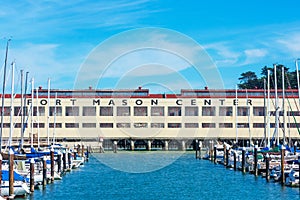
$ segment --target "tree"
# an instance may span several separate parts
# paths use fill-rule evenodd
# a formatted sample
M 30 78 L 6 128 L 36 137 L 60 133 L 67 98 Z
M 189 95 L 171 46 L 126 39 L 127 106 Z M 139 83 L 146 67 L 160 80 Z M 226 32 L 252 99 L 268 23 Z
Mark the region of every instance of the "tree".
M 248 71 L 243 73 L 242 72 L 240 79 L 239 77 L 240 83 L 239 85 L 238 83 L 238 87 L 241 89 L 252 89 L 257 88 L 258 79 L 256 74 L 254 73 L 256 72 Z

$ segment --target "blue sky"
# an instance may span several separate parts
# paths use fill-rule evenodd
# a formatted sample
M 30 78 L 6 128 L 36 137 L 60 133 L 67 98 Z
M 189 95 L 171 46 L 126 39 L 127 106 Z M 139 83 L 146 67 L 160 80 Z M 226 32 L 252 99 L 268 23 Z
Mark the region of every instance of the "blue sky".
M 28 70 L 30 78 L 34 77 L 37 85 L 47 87 L 47 77 L 51 78 L 52 88 L 60 88 L 71 89 L 80 75 L 80 70 L 93 51 L 101 46 L 103 42 L 116 35 L 136 28 L 154 27 L 174 30 L 191 38 L 200 44 L 209 55 L 220 73 L 225 88 L 234 88 L 237 83 L 241 73 L 250 70 L 255 71 L 259 76 L 261 67 L 279 63 L 286 65 L 291 71 L 295 70 L 294 60 L 300 56 L 300 2 L 296 0 L 284 1 L 222 1 L 154 0 L 150 1 L 146 0 L 87 1 L 79 0 L 66 1 L 52 0 L 47 1 L 17 0 L 13 1 L 1 1 L 0 20 L 0 52 L 4 64 L 4 54 L 6 42 L 6 38 L 11 37 L 9 56 L 9 62 L 16 61 L 17 75 L 20 69 Z M 177 92 L 183 87 L 194 88 L 203 88 L 212 77 L 200 77 L 189 64 L 178 61 L 176 57 L 158 55 L 153 52 L 148 54 L 131 54 L 124 60 L 116 60 L 115 68 L 97 83 L 84 82 L 79 86 L 86 88 L 90 85 L 94 87 L 113 88 L 134 88 L 141 86 L 150 88 L 152 92 L 166 92 L 170 90 Z M 126 42 L 136 42 L 136 38 L 128 37 Z M 136 67 L 136 62 L 131 62 L 134 58 L 139 60 L 140 67 Z M 169 65 L 160 71 L 162 65 Z M 2 68 L 0 81 L 3 77 L 3 66 Z M 214 88 L 215 84 L 208 87 Z M 166 58 L 169 62 L 163 62 Z M 160 82 L 163 78 L 164 82 Z

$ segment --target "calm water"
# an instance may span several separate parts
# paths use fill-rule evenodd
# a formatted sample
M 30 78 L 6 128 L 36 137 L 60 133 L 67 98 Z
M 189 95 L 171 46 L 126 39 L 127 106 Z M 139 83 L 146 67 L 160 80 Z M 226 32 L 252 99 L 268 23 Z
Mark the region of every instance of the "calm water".
M 66 199 L 70 200 L 75 199 L 159 199 L 241 199 L 245 200 L 250 199 L 284 199 L 288 200 L 295 199 L 299 199 L 299 188 L 292 188 L 282 187 L 278 184 L 272 183 L 266 183 L 265 179 L 260 177 L 256 178 L 252 175 L 242 175 L 241 173 L 226 169 L 221 165 L 214 165 L 207 161 L 194 159 L 194 154 L 188 153 L 182 155 L 176 152 L 170 153 L 165 153 L 161 152 L 153 153 L 142 152 L 138 153 L 125 152 L 116 154 L 109 153 L 101 154 L 95 154 L 85 166 L 68 174 L 61 180 L 49 185 L 43 190 L 37 190 L 27 199 Z

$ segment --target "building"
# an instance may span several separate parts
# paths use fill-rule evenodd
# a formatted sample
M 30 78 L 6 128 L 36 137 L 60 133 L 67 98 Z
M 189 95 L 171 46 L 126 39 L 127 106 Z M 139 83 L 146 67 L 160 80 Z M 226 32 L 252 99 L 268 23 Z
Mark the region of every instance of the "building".
M 298 130 L 300 126 L 300 119 L 298 91 L 290 89 L 285 92 L 284 110 L 281 90 L 278 91 L 278 108 L 279 115 L 278 122 L 280 129 L 276 129 L 275 116 L 275 92 L 270 90 L 270 112 L 267 112 L 267 101 L 263 90 L 238 90 L 236 95 L 236 90 L 216 90 L 212 89 L 182 90 L 180 94 L 151 94 L 148 89 L 139 88 L 135 90 L 95 90 L 91 88 L 84 90 L 60 90 L 52 89 L 48 100 L 48 90 L 40 88 L 32 96 L 28 94 L 23 97 L 26 106 L 24 110 L 24 120 L 26 128 L 24 133 L 25 139 L 29 141 L 31 134 L 45 141 L 48 136 L 61 140 L 93 140 L 100 138 L 115 140 L 128 139 L 163 140 L 183 139 L 192 140 L 199 139 L 203 140 L 209 138 L 234 140 L 238 139 L 247 140 L 260 140 L 269 135 L 267 125 L 268 120 L 267 113 L 270 113 L 270 137 L 277 137 L 276 130 L 282 140 L 283 137 L 295 140 L 300 138 Z M 14 102 L 13 114 L 14 130 L 13 135 L 14 139 L 21 137 L 21 95 L 16 95 Z M 3 132 L 3 137 L 8 138 L 10 129 L 10 95 L 5 95 L 5 100 Z M 33 105 L 33 112 L 30 111 Z

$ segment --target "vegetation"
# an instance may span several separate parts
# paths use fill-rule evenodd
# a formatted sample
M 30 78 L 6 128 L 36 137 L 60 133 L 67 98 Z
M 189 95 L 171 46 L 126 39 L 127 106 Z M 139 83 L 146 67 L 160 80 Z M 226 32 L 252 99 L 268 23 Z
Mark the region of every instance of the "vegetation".
M 264 66 L 261 70 L 261 77 L 258 77 L 253 71 L 249 71 L 242 73 L 240 79 L 239 77 L 240 82 L 238 85 L 239 89 L 263 89 L 264 87 L 264 78 L 267 82 L 267 78 L 268 70 L 270 70 L 270 84 L 271 88 L 274 88 L 274 68 L 269 68 L 271 67 Z M 292 72 L 289 72 L 289 68 L 288 68 L 283 65 L 277 65 L 276 70 L 277 84 L 277 88 L 280 89 L 282 88 L 282 69 L 284 69 L 285 84 L 285 88 L 289 88 L 296 89 L 297 87 L 297 77 L 296 70 Z

